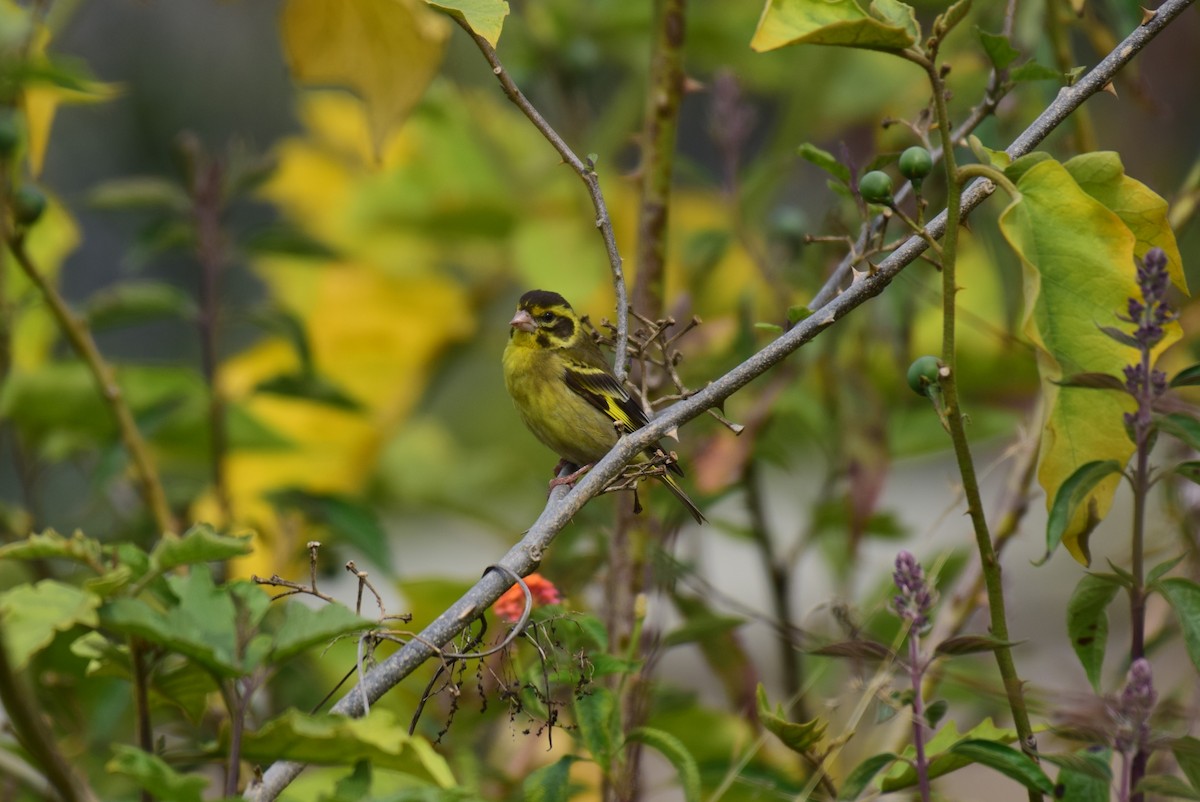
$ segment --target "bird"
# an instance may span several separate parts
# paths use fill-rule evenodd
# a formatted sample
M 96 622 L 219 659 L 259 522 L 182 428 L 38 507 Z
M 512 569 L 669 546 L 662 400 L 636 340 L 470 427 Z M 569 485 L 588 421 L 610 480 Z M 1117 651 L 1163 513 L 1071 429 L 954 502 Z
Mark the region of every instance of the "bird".
M 544 444 L 577 469 L 572 475 L 553 480 L 550 487 L 572 482 L 606 454 L 622 436 L 645 426 L 649 420 L 641 405 L 634 400 L 613 373 L 605 357 L 569 303 L 558 293 L 545 290 L 531 290 L 522 295 L 510 323 L 509 339 L 501 359 L 506 387 L 525 425 Z M 675 478 L 685 475 L 674 461 L 658 477 L 700 524 L 706 519 Z M 655 456 L 656 447 L 650 447 L 634 461 L 644 463 Z

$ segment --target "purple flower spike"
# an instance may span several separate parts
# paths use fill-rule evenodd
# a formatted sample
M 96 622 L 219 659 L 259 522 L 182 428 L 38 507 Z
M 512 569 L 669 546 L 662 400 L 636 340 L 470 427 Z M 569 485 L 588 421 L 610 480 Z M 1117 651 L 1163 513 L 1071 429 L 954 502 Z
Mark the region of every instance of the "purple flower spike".
M 936 593 L 927 584 L 923 570 L 912 554 L 903 549 L 897 555 L 893 577 L 895 585 L 900 592 L 893 598 L 893 609 L 902 618 L 910 621 L 914 629 L 920 630 L 930 621 L 928 615 L 936 600 Z

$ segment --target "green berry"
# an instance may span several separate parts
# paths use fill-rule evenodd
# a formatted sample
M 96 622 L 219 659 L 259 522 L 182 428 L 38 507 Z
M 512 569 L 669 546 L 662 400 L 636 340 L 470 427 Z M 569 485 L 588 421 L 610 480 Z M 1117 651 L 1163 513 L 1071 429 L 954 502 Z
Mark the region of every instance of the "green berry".
M 936 356 L 926 355 L 918 358 L 912 363 L 907 372 L 907 380 L 910 387 L 917 395 L 928 396 L 930 388 L 937 385 L 940 380 L 940 361 Z
M 13 217 L 18 224 L 28 226 L 33 224 L 42 216 L 47 204 L 47 200 L 44 194 L 33 185 L 23 185 L 12 194 L 11 205 Z
M 862 196 L 868 203 L 887 204 L 892 201 L 893 181 L 887 173 L 878 170 L 866 173 L 859 181 L 859 189 Z
M 21 141 L 21 123 L 18 113 L 10 108 L 0 108 L 0 159 L 9 159 L 16 153 Z
M 898 164 L 899 170 L 902 175 L 917 184 L 931 172 L 933 165 L 932 157 L 924 147 L 914 146 L 905 150 L 900 156 Z

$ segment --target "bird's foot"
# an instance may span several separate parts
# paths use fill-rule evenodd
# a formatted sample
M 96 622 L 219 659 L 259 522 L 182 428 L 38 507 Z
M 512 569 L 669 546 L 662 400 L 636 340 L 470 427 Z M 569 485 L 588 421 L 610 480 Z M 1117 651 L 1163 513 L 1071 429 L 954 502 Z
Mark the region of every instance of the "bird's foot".
M 566 476 L 558 477 L 557 473 L 565 467 L 574 464 L 561 459 L 555 470 L 556 477 L 549 482 L 550 489 L 563 485 L 571 486 L 587 471 L 592 467 L 594 463 L 590 463 L 579 468 Z

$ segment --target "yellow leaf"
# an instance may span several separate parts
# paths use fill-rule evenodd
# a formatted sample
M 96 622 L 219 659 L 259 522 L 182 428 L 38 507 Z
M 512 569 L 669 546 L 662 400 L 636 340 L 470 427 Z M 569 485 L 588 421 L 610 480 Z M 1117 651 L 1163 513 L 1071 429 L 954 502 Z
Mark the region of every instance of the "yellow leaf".
M 438 69 L 450 30 L 450 22 L 417 0 L 287 0 L 281 23 L 284 44 L 294 77 L 308 84 L 341 86 L 353 92 L 366 106 L 372 142 L 377 156 L 381 154 L 389 133 L 402 123 L 419 100 Z

